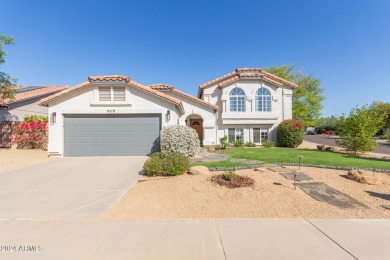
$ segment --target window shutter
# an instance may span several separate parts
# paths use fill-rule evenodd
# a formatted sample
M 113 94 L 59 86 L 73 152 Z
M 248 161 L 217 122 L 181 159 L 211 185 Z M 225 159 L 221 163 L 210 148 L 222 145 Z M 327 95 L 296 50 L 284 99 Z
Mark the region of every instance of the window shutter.
M 125 87 L 115 87 L 113 88 L 114 96 L 114 101 L 125 101 Z
M 111 87 L 99 87 L 99 101 L 111 101 Z

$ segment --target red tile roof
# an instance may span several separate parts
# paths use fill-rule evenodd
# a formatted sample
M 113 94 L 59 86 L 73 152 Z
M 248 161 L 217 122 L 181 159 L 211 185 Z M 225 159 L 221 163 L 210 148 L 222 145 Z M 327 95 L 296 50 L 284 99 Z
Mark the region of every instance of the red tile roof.
M 130 77 L 126 76 L 118 75 L 104 75 L 100 76 L 92 76 L 88 77 L 88 79 L 90 82 L 95 81 L 125 81 L 129 83 L 131 81 Z
M 292 88 L 298 88 L 298 85 L 294 83 L 281 78 L 274 75 L 260 68 L 239 68 L 234 71 L 212 80 L 205 83 L 199 86 L 198 97 L 202 95 L 203 89 L 211 86 L 216 84 L 220 87 L 244 77 L 251 77 L 260 78 L 271 83 L 276 85 L 280 87 L 284 85 L 288 86 Z
M 139 89 L 157 96 L 177 105 L 182 113 L 184 113 L 184 109 L 181 101 L 177 99 L 165 94 L 158 91 L 152 88 L 143 85 L 132 80 L 128 76 L 110 75 L 105 76 L 92 76 L 88 77 L 88 81 L 82 83 L 71 88 L 66 89 L 60 92 L 43 99 L 39 100 L 37 103 L 38 105 L 47 106 L 49 102 L 55 99 L 68 93 L 87 86 L 96 81 L 125 81 L 129 84 Z
M 63 90 L 68 88 L 68 86 L 62 86 L 55 85 L 51 86 L 43 86 L 39 88 L 22 92 L 19 92 L 15 94 L 15 99 L 11 100 L 4 100 L 4 104 L 9 104 L 18 102 L 34 98 L 59 92 Z M 21 89 L 27 87 L 25 86 L 16 86 L 15 89 Z
M 159 90 L 170 90 L 174 89 L 174 87 L 168 84 L 153 84 L 148 86 L 152 88 L 152 89 Z
M 70 92 L 74 91 L 78 89 L 86 86 L 90 84 L 89 80 L 79 84 L 71 88 L 69 88 L 57 93 L 42 99 L 36 102 L 39 105 L 47 105 L 49 101 L 50 101 L 56 98 L 64 95 Z
M 151 88 L 160 91 L 171 91 L 178 94 L 186 97 L 195 101 L 199 103 L 201 103 L 214 109 L 217 110 L 219 109 L 217 105 L 216 107 L 215 105 L 210 103 L 191 95 L 176 89 L 172 86 L 167 84 L 153 84 L 148 86 Z

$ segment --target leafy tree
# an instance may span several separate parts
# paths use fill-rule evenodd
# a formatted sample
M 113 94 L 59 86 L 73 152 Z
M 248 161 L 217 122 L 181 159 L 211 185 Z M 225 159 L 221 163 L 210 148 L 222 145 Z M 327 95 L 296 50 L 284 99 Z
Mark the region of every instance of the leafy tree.
M 295 119 L 302 122 L 306 126 L 313 126 L 320 116 L 323 107 L 322 102 L 324 99 L 323 92 L 323 88 L 320 86 L 321 80 L 310 75 L 307 75 L 302 72 L 297 72 L 294 70 L 296 66 L 294 65 L 285 65 L 281 66 L 272 66 L 265 69 L 267 71 L 277 76 L 295 83 L 300 87 L 294 90 L 292 99 L 293 117 Z
M 16 80 L 17 79 L 12 78 L 9 74 L 4 72 L 0 70 L 0 98 L 1 100 L 10 99 L 14 99 L 15 95 L 14 84 L 15 86 Z M 0 65 L 4 63 L 6 54 L 3 48 L 6 45 L 13 45 L 13 39 L 12 37 L 8 37 L 4 35 L 0 35 Z
M 322 117 L 317 120 L 315 124 L 315 127 L 317 131 L 318 133 L 318 130 L 321 134 L 323 130 L 326 130 L 337 131 L 337 125 L 338 117 L 331 115 L 333 116 L 327 117 Z
M 390 129 L 390 103 L 388 103 L 380 101 L 374 101 L 372 105 L 371 106 L 375 108 L 376 106 L 380 112 L 381 113 L 385 115 L 385 127 Z
M 341 139 L 337 141 L 337 144 L 343 147 L 347 148 L 347 150 L 352 151 L 356 154 L 359 152 L 364 153 L 368 151 L 376 150 L 377 145 L 376 141 L 373 137 L 385 124 L 385 116 L 377 107 L 362 106 L 361 108 L 357 107 L 353 109 L 350 113 L 348 117 L 342 116 L 338 119 L 337 126 Z

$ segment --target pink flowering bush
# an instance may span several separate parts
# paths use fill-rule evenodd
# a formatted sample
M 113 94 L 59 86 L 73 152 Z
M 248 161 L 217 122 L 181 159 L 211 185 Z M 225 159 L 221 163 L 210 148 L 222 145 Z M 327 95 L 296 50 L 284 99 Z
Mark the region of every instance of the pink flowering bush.
M 13 142 L 17 144 L 17 149 L 47 149 L 48 135 L 47 126 L 47 122 L 42 121 L 38 120 L 36 121 L 32 121 L 20 123 L 15 129 L 13 136 Z

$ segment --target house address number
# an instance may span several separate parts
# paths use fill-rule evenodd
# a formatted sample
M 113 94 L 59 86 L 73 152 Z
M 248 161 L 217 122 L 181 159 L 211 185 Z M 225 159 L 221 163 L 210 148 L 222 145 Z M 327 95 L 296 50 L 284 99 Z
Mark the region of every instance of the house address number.
M 115 109 L 110 109 L 106 111 L 108 112 L 106 113 L 115 113 Z

